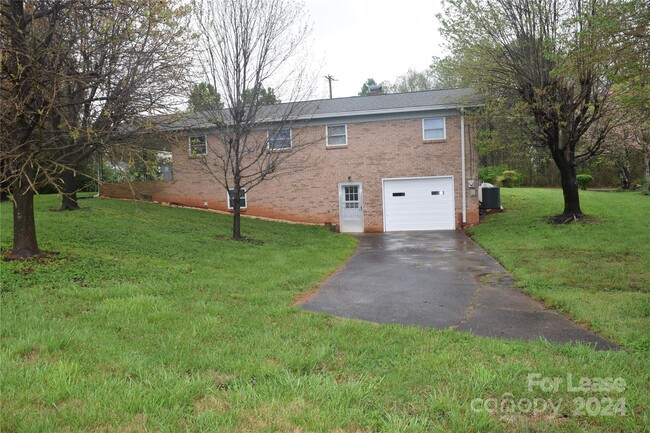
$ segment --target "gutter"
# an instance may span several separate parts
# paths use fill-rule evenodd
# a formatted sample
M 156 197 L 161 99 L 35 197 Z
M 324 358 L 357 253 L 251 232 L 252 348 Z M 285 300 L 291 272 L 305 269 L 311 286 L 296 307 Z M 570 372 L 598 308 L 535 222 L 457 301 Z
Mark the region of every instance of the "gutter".
M 461 120 L 461 166 L 462 174 L 461 172 L 462 192 L 462 227 L 464 228 L 467 223 L 467 210 L 466 187 L 466 172 L 465 149 L 465 111 L 463 107 L 460 108 Z
M 383 114 L 407 113 L 411 112 L 415 113 L 419 112 L 443 110 L 448 110 L 459 109 L 459 104 L 454 104 L 450 105 L 438 105 L 414 107 L 408 107 L 388 109 L 381 109 L 330 113 L 314 114 L 310 116 L 298 116 L 288 118 L 291 120 L 300 120 L 323 119 L 337 117 L 344 117 L 361 116 Z M 264 121 L 272 121 L 280 119 L 268 119 Z M 472 106 L 481 106 L 484 104 L 477 104 Z M 465 107 L 461 106 L 461 111 L 462 113 Z

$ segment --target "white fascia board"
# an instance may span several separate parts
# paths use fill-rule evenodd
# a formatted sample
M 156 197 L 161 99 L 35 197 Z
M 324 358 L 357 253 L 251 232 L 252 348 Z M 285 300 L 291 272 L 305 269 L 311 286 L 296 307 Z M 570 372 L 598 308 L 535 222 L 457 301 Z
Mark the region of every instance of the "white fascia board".
M 336 112 L 308 115 L 289 116 L 285 118 L 267 118 L 261 119 L 256 123 L 274 123 L 284 121 L 298 121 L 302 120 L 307 121 L 312 120 L 334 118 L 362 116 L 368 116 L 386 114 L 413 113 L 447 110 L 458 110 L 464 108 L 471 108 L 484 106 L 484 104 L 478 104 L 464 105 L 455 104 L 451 105 L 440 105 L 396 108 L 390 109 L 383 109 L 341 112 Z M 206 129 L 215 129 L 216 125 L 200 125 L 196 127 L 197 130 Z M 229 126 L 234 124 L 227 120 L 222 123 Z M 180 130 L 191 129 L 186 127 L 184 128 L 179 128 Z
M 344 117 L 361 116 L 383 114 L 393 114 L 411 112 L 417 112 L 430 111 L 454 109 L 461 108 L 457 105 L 446 105 L 444 106 L 439 105 L 435 106 L 409 107 L 390 109 L 384 109 L 370 110 L 346 112 L 317 114 L 310 117 L 305 116 L 305 119 L 315 119 L 333 117 Z

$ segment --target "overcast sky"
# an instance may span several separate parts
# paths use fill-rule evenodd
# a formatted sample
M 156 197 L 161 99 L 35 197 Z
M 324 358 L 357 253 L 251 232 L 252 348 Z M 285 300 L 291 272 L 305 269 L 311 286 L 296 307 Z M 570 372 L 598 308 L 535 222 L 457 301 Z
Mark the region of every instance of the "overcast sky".
M 313 23 L 313 35 L 314 59 L 321 71 L 315 97 L 329 97 L 327 83 L 323 76 L 330 74 L 338 80 L 333 82 L 333 97 L 356 96 L 367 78 L 374 78 L 377 82 L 394 81 L 396 77 L 403 74 L 410 68 L 421 70 L 429 66 L 433 55 L 441 56 L 443 40 L 439 33 L 439 23 L 435 15 L 441 11 L 441 2 L 437 0 L 304 0 L 305 8 Z

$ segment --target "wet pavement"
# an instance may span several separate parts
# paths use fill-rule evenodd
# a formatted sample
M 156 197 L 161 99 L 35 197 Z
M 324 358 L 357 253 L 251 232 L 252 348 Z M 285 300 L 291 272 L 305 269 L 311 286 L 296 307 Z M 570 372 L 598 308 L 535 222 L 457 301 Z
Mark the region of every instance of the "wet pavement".
M 325 312 L 338 316 L 380 323 L 392 323 L 471 332 L 477 335 L 509 339 L 538 340 L 542 338 L 555 343 L 577 342 L 593 346 L 597 349 L 617 349 L 615 344 L 578 325 L 513 287 L 514 280 L 500 264 L 463 233 L 448 231 L 444 232 L 401 232 L 356 235 L 360 242 L 359 249 L 343 268 L 333 276 L 310 298 L 302 302 L 302 308 L 312 311 Z

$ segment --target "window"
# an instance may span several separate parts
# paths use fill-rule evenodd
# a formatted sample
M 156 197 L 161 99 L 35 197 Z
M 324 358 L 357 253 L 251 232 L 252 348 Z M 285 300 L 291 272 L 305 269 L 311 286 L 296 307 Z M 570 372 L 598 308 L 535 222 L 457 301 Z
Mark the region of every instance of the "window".
M 245 188 L 241 188 L 240 191 L 240 207 L 241 209 L 245 209 L 247 207 L 246 190 Z M 228 209 L 234 209 L 234 202 L 232 197 L 234 194 L 234 189 L 230 187 L 228 195 Z
M 292 145 L 291 140 L 291 129 L 281 129 L 273 131 L 268 131 L 268 146 L 270 150 L 281 150 L 290 149 Z
M 207 155 L 207 151 L 206 136 L 189 136 L 189 152 L 190 156 L 194 156 Z
M 173 180 L 173 169 L 172 164 L 173 160 L 173 156 L 171 151 L 157 151 L 158 173 L 158 178 L 162 178 L 162 180 L 168 181 Z
M 344 186 L 344 198 L 345 208 L 349 209 L 352 208 L 358 209 L 360 205 L 359 198 L 359 188 L 358 184 L 353 186 Z
M 347 145 L 347 125 L 330 125 L 326 127 L 326 146 L 331 147 L 339 146 L 343 146 Z
M 445 139 L 445 117 L 439 117 L 437 118 L 433 118 L 423 119 L 423 140 L 438 140 Z

